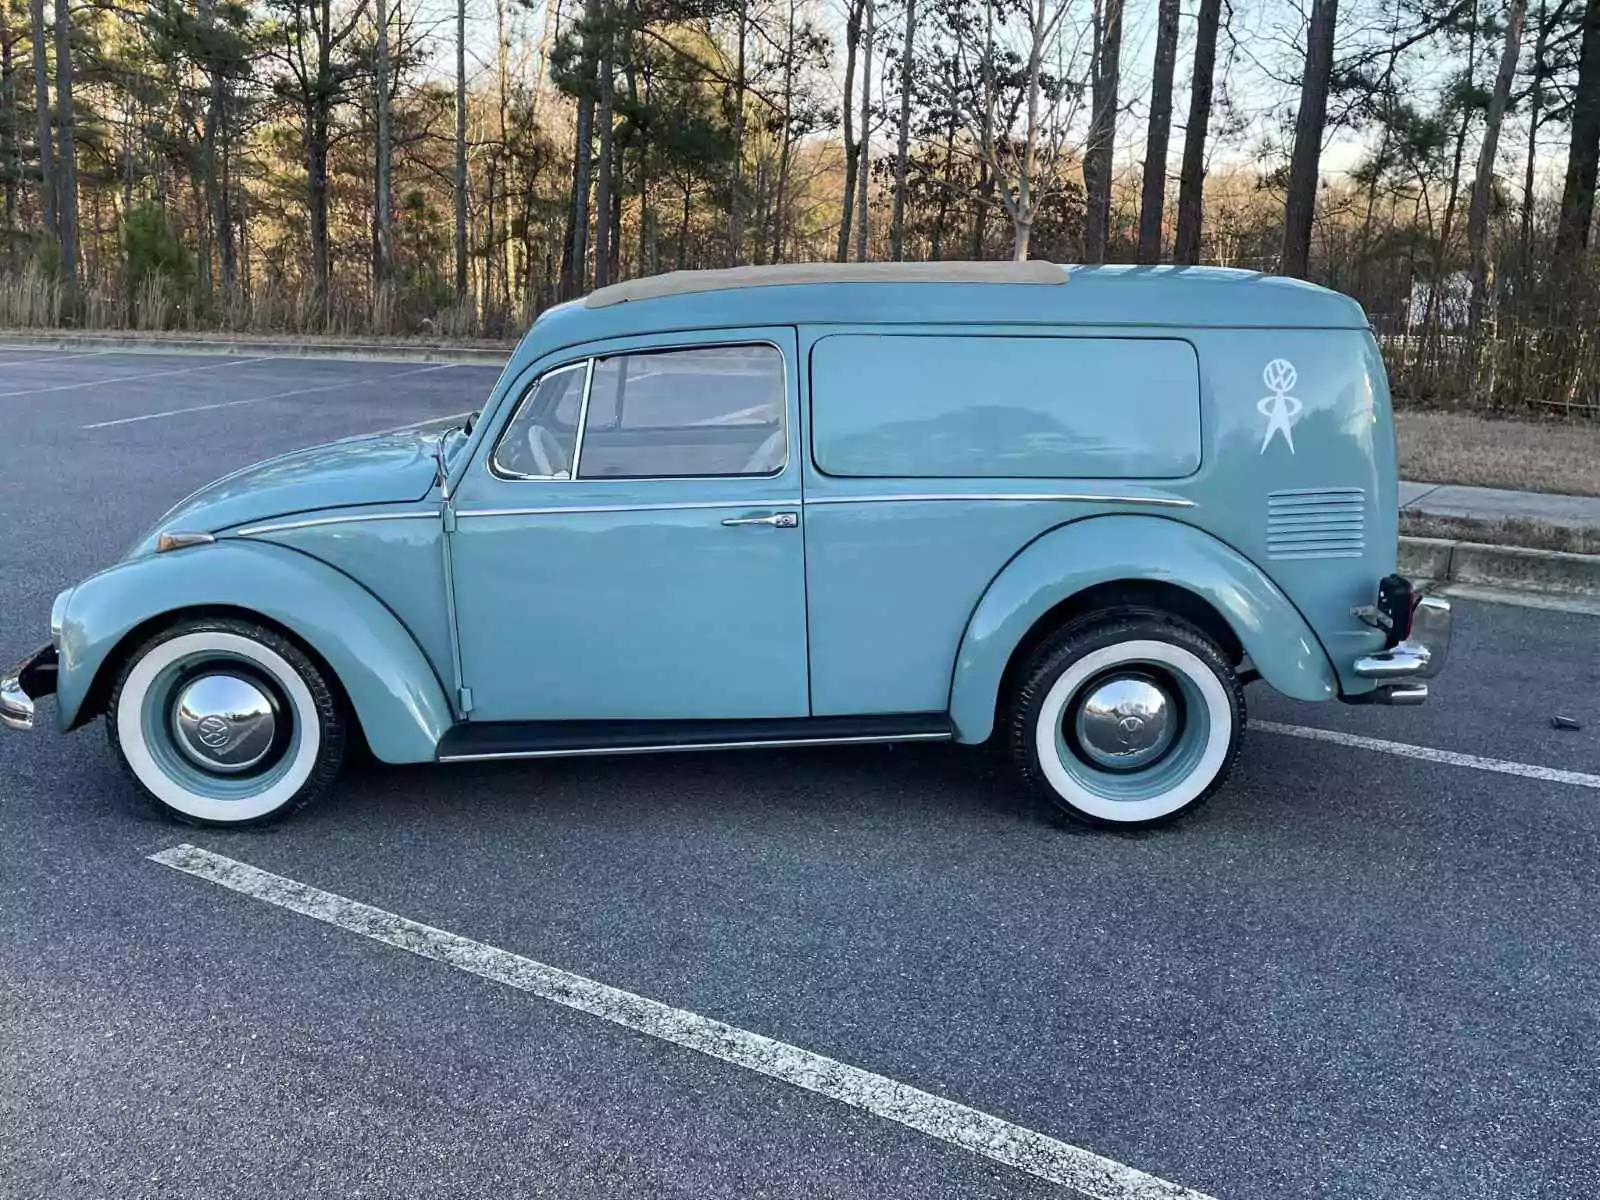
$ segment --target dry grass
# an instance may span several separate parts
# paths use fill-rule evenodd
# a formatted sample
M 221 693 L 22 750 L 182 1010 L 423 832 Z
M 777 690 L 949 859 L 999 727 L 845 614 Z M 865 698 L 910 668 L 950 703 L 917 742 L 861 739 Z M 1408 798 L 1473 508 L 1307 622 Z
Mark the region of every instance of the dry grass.
M 1432 411 L 1402 411 L 1396 414 L 1401 478 L 1424 482 L 1453 483 L 1575 495 L 1600 496 L 1600 425 L 1527 422 Z
M 1402 535 L 1525 547 L 1591 555 L 1600 554 L 1600 527 L 1567 527 L 1535 520 L 1517 519 L 1484 520 L 1438 516 L 1402 511 L 1400 515 L 1400 531 Z

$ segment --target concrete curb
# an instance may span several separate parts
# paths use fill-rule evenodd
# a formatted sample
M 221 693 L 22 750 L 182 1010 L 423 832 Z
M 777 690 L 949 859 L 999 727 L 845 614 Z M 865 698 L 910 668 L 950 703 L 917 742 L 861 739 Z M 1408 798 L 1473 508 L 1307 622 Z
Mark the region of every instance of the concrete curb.
M 137 353 L 270 356 L 275 357 L 331 358 L 379 361 L 452 363 L 503 367 L 514 347 L 461 346 L 443 342 L 415 341 L 305 341 L 288 338 L 194 336 L 106 333 L 68 333 L 32 330 L 0 330 L 0 345 L 69 351 L 115 351 Z
M 1399 573 L 1418 580 L 1589 597 L 1600 596 L 1600 556 L 1429 538 L 1401 537 L 1399 547 Z

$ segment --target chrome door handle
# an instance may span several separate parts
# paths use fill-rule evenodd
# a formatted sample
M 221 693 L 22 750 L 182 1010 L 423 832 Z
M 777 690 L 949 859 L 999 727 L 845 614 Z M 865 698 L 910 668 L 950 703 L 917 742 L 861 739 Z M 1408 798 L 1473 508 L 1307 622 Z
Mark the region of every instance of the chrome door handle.
M 779 512 L 767 516 L 755 517 L 725 518 L 721 521 L 721 525 L 730 527 L 759 525 L 785 529 L 797 528 L 800 516 L 794 512 Z

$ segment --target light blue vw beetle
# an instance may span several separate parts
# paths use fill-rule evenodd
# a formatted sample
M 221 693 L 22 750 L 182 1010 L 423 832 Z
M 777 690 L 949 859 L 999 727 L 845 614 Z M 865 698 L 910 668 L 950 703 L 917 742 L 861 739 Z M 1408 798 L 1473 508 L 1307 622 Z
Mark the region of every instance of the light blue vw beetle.
M 1201 803 L 1226 777 L 1246 723 L 1242 683 L 1258 677 L 1294 699 L 1418 704 L 1445 657 L 1450 608 L 1396 576 L 1397 466 L 1385 372 L 1361 310 L 1347 298 L 1294 281 L 1211 269 L 1067 269 L 1045 263 L 795 266 L 680 273 L 619 284 L 544 314 L 518 348 L 476 422 L 441 435 L 365 437 L 290 454 L 228 476 L 181 502 L 121 561 L 56 598 L 49 644 L 0 680 L 0 720 L 29 728 L 38 698 L 52 692 L 64 731 L 104 714 L 115 751 L 158 809 L 188 821 L 236 826 L 282 816 L 329 789 L 352 736 L 390 763 L 902 740 L 1007 741 L 1024 778 L 1074 817 L 1123 828 L 1165 822 Z

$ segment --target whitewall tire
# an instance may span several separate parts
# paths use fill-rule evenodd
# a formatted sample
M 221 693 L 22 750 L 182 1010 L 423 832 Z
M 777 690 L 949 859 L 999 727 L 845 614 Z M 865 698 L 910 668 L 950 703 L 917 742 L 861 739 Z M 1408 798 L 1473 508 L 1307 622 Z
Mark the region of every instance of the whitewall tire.
M 1237 754 L 1246 715 L 1242 689 L 1228 657 L 1207 635 L 1185 621 L 1158 612 L 1126 611 L 1104 614 L 1075 623 L 1037 649 L 1025 667 L 1011 707 L 1009 732 L 1013 755 L 1026 781 L 1071 817 L 1096 825 L 1133 828 L 1164 824 L 1198 807 L 1223 783 Z
M 124 662 L 106 712 L 109 739 L 125 768 L 159 812 L 193 824 L 236 826 L 266 822 L 288 815 L 328 789 L 340 766 L 345 744 L 345 718 L 328 680 L 301 648 L 273 630 L 243 620 L 202 618 L 180 621 L 139 646 Z

